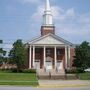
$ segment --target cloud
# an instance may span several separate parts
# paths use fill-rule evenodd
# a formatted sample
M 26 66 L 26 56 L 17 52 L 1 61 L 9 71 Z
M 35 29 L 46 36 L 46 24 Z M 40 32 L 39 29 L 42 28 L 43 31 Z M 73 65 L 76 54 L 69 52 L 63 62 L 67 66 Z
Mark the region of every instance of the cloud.
M 90 24 L 90 13 L 87 14 L 85 14 L 78 17 L 80 17 L 78 21 L 78 22 L 83 23 L 85 23 Z
M 75 16 L 75 12 L 74 8 L 71 8 L 65 11 L 65 10 L 57 6 L 53 6 L 52 9 L 53 15 L 55 20 L 59 20 L 63 21 L 67 19 L 67 18 L 71 18 Z
M 90 22 L 89 24 L 90 20 L 89 17 L 86 17 L 88 16 L 83 14 L 83 15 L 78 14 L 80 15 L 76 15 L 74 19 L 66 20 L 64 23 L 60 22 L 57 24 L 56 22 L 57 32 L 57 33 L 61 33 L 59 35 L 63 36 L 63 38 L 67 38 L 65 39 L 69 40 L 74 43 L 79 43 L 83 41 L 85 41 L 85 40 L 90 42 L 90 37 L 89 39 L 90 35 Z M 89 15 L 90 17 L 90 14 Z
M 63 15 L 61 14 L 64 13 L 64 10 L 61 8 L 57 6 L 53 6 L 51 7 L 52 9 L 53 17 L 55 20 L 62 19 L 64 18 L 59 16 Z
M 6 44 L 2 47 L 8 49 L 10 48 L 13 48 L 12 44 Z
M 75 16 L 75 12 L 73 8 L 71 8 L 66 11 L 63 9 L 57 6 L 53 6 L 51 7 L 52 11 L 53 17 L 55 20 L 62 20 L 62 21 L 67 19 L 68 18 L 74 17 Z M 31 16 L 32 20 L 36 21 L 39 20 L 40 20 L 41 16 L 42 17 L 44 13 L 44 5 L 40 5 L 39 7 L 38 5 L 36 12 L 32 14 L 34 15 Z
M 66 11 L 66 16 L 73 17 L 75 16 L 75 12 L 74 8 L 71 8 Z
M 62 8 L 58 6 L 52 6 L 51 9 L 52 7 L 52 11 L 55 24 L 56 28 L 56 33 L 60 35 L 58 36 L 62 36 L 62 37 L 67 39 L 68 40 L 69 40 L 74 43 L 78 42 L 77 43 L 81 41 L 86 40 L 90 41 L 89 36 L 90 38 L 90 14 L 80 14 L 77 12 L 76 12 L 74 8 L 69 8 L 66 10 L 65 10 Z M 42 22 L 43 21 L 42 16 L 44 12 L 44 5 L 40 5 L 42 6 L 38 6 L 38 8 L 37 8 L 35 13 L 33 13 L 30 19 L 32 24 L 37 25 L 37 22 L 40 27 Z M 33 28 L 35 28 L 34 25 Z
M 0 48 L 6 49 L 10 49 L 13 48 L 12 44 L 2 44 L 1 46 L 0 44 Z
M 43 15 L 44 9 L 44 5 L 42 5 L 36 8 L 38 9 L 35 11 L 35 14 L 34 12 L 30 18 L 33 22 L 41 22 L 41 19 Z

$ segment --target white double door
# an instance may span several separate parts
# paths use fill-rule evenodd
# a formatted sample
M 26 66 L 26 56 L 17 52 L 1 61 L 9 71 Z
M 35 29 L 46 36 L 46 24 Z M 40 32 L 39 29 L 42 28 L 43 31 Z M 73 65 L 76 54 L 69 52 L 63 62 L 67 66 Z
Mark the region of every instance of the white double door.
M 57 61 L 56 67 L 58 70 L 62 70 L 63 68 L 63 61 L 61 60 L 59 61 Z
M 53 59 L 51 57 L 47 57 L 46 60 L 46 70 L 49 71 L 53 69 Z M 56 68 L 59 70 L 62 70 L 63 68 L 63 60 L 57 60 L 56 64 Z
M 53 63 L 53 58 L 49 57 L 46 57 L 46 60 L 45 65 L 46 71 L 48 71 L 52 70 L 53 66 L 52 61 Z
M 47 61 L 46 64 L 46 71 L 49 71 L 53 69 L 53 62 L 51 61 Z M 57 70 L 63 70 L 63 62 L 61 61 L 57 61 L 56 66 Z
M 34 68 L 36 69 L 40 69 L 40 60 L 36 61 L 35 60 L 35 64 Z

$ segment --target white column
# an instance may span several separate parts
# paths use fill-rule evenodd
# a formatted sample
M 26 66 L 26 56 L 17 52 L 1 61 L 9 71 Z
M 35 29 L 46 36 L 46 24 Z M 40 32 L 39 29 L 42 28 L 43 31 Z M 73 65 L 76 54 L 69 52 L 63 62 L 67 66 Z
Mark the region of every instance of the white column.
M 29 51 L 29 69 L 31 69 L 31 46 L 30 44 Z
M 65 46 L 65 67 L 67 70 L 67 46 Z
M 33 69 L 35 66 L 35 46 L 33 46 Z
M 44 45 L 43 55 L 44 53 L 44 60 L 43 58 L 44 62 L 44 69 L 46 65 L 46 47 Z
M 55 59 L 54 57 L 55 61 L 55 70 L 56 68 L 57 58 L 56 49 L 56 45 L 54 48 L 54 55 Z
M 68 66 L 70 69 L 70 61 L 71 63 L 70 58 L 70 46 L 68 46 Z

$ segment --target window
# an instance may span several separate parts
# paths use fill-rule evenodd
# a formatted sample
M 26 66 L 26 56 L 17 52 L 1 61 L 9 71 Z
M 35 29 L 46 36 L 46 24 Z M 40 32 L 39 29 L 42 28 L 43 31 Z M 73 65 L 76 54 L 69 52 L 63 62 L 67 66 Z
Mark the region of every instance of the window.
M 51 50 L 47 49 L 49 50 L 46 50 L 46 54 L 49 55 L 51 54 Z
M 57 55 L 60 55 L 61 53 L 59 48 L 57 51 Z
M 57 49 L 57 55 L 59 56 L 64 54 L 64 49 Z
M 37 48 L 36 47 L 35 52 L 39 54 L 40 52 L 41 54 L 41 48 Z

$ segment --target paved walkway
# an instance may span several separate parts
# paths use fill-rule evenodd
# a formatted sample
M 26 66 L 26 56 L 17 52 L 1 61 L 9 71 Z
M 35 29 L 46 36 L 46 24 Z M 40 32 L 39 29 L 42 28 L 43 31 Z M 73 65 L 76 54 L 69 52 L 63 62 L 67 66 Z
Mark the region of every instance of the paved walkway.
M 16 86 L 0 86 L 0 90 L 90 90 L 90 87 L 74 87 L 72 88 L 73 87 L 68 87 L 56 88 L 40 88 L 32 87 L 28 87 Z
M 39 80 L 39 83 L 40 87 L 75 87 L 86 86 L 90 86 L 90 81 L 86 80 Z

